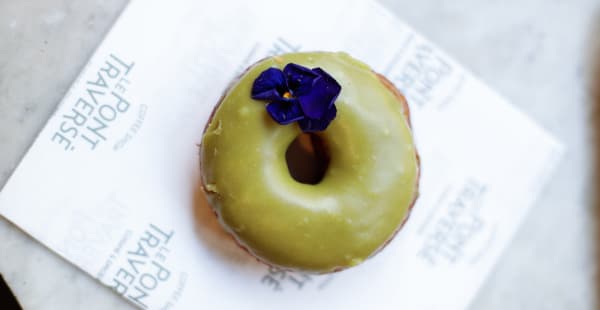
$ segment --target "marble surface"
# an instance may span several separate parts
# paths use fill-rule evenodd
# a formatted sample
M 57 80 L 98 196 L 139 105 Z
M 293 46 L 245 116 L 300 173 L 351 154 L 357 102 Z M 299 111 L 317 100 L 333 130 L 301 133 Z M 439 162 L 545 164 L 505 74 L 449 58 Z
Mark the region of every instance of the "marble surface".
M 593 64 L 599 63 L 600 3 L 596 0 L 454 0 L 401 1 L 383 0 L 384 5 L 440 46 L 565 143 L 568 151 L 558 170 L 472 304 L 471 309 L 595 309 L 594 281 L 596 266 L 593 250 L 594 241 L 591 193 L 594 189 L 590 182 L 592 169 L 590 111 L 593 103 L 591 86 L 600 82 L 592 79 Z M 125 0 L 65 0 L 21 1 L 0 0 L 0 186 L 4 184 L 30 144 L 108 29 L 126 4 Z M 131 306 L 88 276 L 50 252 L 7 221 L 0 217 L 0 270 L 26 309 L 127 309 Z

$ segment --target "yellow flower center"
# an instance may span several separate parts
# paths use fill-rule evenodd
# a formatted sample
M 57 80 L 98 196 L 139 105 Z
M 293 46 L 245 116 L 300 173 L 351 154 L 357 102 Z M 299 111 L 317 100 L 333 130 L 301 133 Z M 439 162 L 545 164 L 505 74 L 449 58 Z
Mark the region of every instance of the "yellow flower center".
M 292 94 L 289 92 L 285 92 L 283 95 L 284 98 L 287 99 L 292 98 Z

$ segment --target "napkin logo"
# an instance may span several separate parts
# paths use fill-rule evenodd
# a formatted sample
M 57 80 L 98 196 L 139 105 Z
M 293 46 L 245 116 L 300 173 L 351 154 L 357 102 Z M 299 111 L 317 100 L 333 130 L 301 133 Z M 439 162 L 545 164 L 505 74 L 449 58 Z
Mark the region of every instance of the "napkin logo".
M 240 64 L 236 70 L 236 75 L 240 75 L 244 73 L 250 65 L 251 65 L 255 62 L 257 57 L 261 58 L 274 56 L 283 54 L 287 53 L 298 52 L 302 49 L 302 45 L 294 44 L 282 37 L 277 37 L 274 41 L 268 44 L 264 49 L 260 48 L 262 44 L 257 42 L 246 55 L 243 62 Z
M 419 44 L 414 49 L 412 58 L 405 63 L 398 74 L 393 75 L 392 79 L 396 84 L 404 93 L 411 104 L 415 104 L 419 107 L 424 107 L 433 97 L 433 91 L 445 78 L 451 74 L 453 70 L 452 66 L 429 45 L 425 44 Z
M 120 116 L 129 110 L 130 103 L 124 96 L 130 84 L 128 77 L 135 63 L 126 61 L 111 53 L 96 72 L 94 76 L 86 80 L 84 94 L 78 98 L 67 108 L 60 110 L 64 113 L 60 116 L 61 122 L 57 129 L 51 137 L 51 141 L 61 146 L 67 151 L 73 151 L 82 144 L 92 150 L 96 149 L 100 142 L 107 140 L 106 132 L 110 125 L 116 121 Z
M 474 179 L 469 179 L 463 185 L 455 194 L 450 196 L 450 200 L 446 200 L 442 201 L 443 207 L 440 211 L 440 215 L 427 235 L 423 245 L 418 253 L 418 257 L 431 266 L 436 266 L 444 262 L 451 264 L 455 264 L 464 258 L 471 241 L 476 237 L 481 234 L 486 225 L 485 221 L 479 216 L 478 211 L 487 190 L 486 185 Z
M 269 266 L 266 274 L 261 278 L 260 283 L 275 292 L 281 292 L 289 290 L 294 290 L 301 291 L 315 286 L 318 290 L 323 290 L 333 279 L 333 275 L 313 275 L 301 272 L 295 272 L 272 266 Z
M 155 291 L 160 284 L 168 281 L 171 276 L 171 272 L 166 266 L 167 255 L 170 251 L 167 246 L 174 234 L 174 231 L 167 232 L 151 223 L 138 240 L 135 247 L 126 252 L 125 262 L 123 266 L 117 270 L 113 277 L 111 286 L 116 292 L 129 300 L 139 307 L 146 309 L 148 297 Z
M 285 39 L 281 37 L 278 37 L 273 43 L 271 47 L 267 52 L 267 57 L 288 53 L 295 52 L 299 52 L 301 49 L 301 45 L 295 45 L 291 43 Z
M 261 278 L 261 284 L 266 286 L 277 292 L 283 291 L 286 284 L 290 284 L 298 290 L 302 290 L 306 283 L 310 282 L 313 280 L 311 275 L 304 273 L 297 273 L 284 270 L 276 267 L 270 266 L 268 269 L 268 273 Z

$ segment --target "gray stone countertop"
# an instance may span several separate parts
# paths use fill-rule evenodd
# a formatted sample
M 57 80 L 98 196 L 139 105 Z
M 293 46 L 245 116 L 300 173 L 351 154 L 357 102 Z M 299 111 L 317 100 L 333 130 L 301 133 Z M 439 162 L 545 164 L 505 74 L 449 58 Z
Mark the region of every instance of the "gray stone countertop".
M 594 102 L 592 94 L 593 85 L 600 87 L 600 79 L 593 80 L 592 74 L 600 60 L 600 2 L 596 0 L 466 0 L 444 1 L 440 0 L 406 1 L 384 0 L 384 5 L 445 50 L 567 145 L 566 156 L 471 306 L 472 309 L 594 309 L 596 301 L 594 283 L 595 268 L 592 202 L 589 195 L 596 189 L 591 181 L 592 158 L 591 111 Z M 0 0 L 0 187 L 5 182 L 76 76 L 126 4 L 126 0 L 24 1 Z M 4 219 L 0 218 L 0 270 L 25 309 L 126 309 L 132 306 L 76 268 L 49 251 Z

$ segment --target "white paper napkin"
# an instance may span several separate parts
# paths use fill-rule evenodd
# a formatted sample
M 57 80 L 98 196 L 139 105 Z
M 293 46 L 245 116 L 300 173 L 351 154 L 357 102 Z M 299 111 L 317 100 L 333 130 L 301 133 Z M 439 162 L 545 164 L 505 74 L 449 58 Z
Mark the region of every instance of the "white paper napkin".
M 476 293 L 560 157 L 563 146 L 436 47 L 375 3 L 359 1 L 237 1 L 133 0 L 101 44 L 0 194 L 0 213 L 51 249 L 143 309 L 464 309 Z M 268 55 L 307 50 L 345 51 L 389 77 L 406 95 L 412 108 L 414 132 L 422 160 L 421 196 L 406 226 L 385 250 L 358 267 L 331 275 L 313 275 L 289 272 L 261 265 L 237 247 L 220 227 L 207 206 L 199 185 L 198 145 L 207 118 L 230 80 L 248 65 Z

